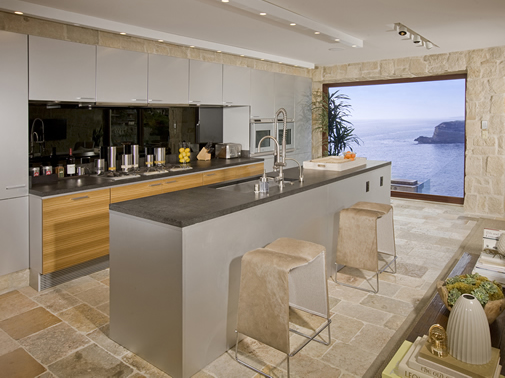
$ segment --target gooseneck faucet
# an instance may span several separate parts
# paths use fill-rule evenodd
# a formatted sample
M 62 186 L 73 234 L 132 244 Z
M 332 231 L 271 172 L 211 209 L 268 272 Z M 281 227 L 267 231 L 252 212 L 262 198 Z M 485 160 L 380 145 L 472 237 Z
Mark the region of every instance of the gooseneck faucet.
M 40 118 L 35 118 L 32 123 L 31 127 L 30 136 L 30 154 L 33 158 L 34 154 L 33 156 L 34 143 L 38 143 L 39 145 L 39 155 L 41 152 L 40 144 L 45 142 L 45 137 L 44 132 L 45 134 L 44 127 L 44 123 L 42 119 Z M 35 125 L 38 120 L 41 124 L 42 138 L 40 138 L 38 133 L 34 131 Z M 34 141 L 34 136 L 36 136 L 37 141 Z
M 276 179 L 280 184 L 282 186 L 284 182 L 284 176 L 283 169 L 286 165 L 286 143 L 287 121 L 287 113 L 284 108 L 280 108 L 275 115 L 275 136 L 278 137 L 278 125 L 279 115 L 282 114 L 283 118 L 283 131 L 282 135 L 281 150 L 279 154 L 278 152 L 276 158 L 274 152 L 274 157 L 276 160 L 274 163 L 274 171 L 279 171 L 279 175 Z

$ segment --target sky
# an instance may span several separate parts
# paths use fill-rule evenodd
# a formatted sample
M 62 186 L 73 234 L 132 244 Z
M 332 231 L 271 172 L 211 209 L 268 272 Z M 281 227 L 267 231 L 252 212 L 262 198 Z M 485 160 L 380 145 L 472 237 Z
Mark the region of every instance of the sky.
M 347 95 L 350 99 L 348 102 L 351 106 L 349 121 L 388 119 L 441 119 L 452 120 L 459 119 L 463 120 L 465 116 L 465 79 L 446 80 L 389 84 L 370 85 L 330 88 L 330 94 L 339 89 L 339 93 Z

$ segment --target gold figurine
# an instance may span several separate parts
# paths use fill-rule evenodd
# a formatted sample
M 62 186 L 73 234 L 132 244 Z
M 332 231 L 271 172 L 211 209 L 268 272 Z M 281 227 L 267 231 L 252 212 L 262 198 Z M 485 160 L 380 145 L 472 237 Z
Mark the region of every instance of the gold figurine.
M 428 341 L 429 345 L 429 349 L 431 353 L 439 357 L 445 357 L 448 355 L 447 348 L 447 335 L 445 330 L 440 324 L 435 324 L 430 327 Z

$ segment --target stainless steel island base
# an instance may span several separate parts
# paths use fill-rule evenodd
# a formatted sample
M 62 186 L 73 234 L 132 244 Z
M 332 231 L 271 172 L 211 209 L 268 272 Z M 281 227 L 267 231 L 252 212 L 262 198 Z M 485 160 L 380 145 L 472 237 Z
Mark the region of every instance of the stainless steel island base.
M 385 165 L 354 175 L 276 199 L 187 226 L 180 227 L 111 209 L 110 214 L 110 338 L 175 378 L 191 377 L 234 345 L 239 288 L 241 258 L 247 251 L 264 246 L 280 237 L 290 237 L 309 241 L 324 245 L 327 250 L 328 275 L 333 274 L 339 210 L 360 201 L 390 203 L 390 165 Z

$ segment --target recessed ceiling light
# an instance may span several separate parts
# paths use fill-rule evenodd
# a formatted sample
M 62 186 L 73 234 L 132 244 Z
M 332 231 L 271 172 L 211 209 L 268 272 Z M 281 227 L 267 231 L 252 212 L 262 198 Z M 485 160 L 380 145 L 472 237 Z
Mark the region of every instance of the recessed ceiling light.
M 15 11 L 14 13 L 18 15 L 23 15 L 24 13 L 20 11 Z
M 296 23 L 290 23 L 290 26 L 296 26 Z
M 277 63 L 281 64 L 284 63 L 280 61 Z
M 164 40 L 163 39 L 159 39 L 158 42 L 164 42 Z
M 356 48 L 358 46 L 354 44 L 350 47 Z
M 315 31 L 314 34 L 318 35 L 321 33 L 319 31 Z
M 222 51 L 221 50 L 217 50 L 217 53 L 221 53 Z
M 195 46 L 191 45 L 192 46 L 188 46 L 191 48 L 195 48 Z
M 262 13 L 258 13 L 262 16 L 266 16 L 268 14 L 264 12 L 260 12 Z
M 230 1 L 228 0 L 220 0 L 224 3 L 228 3 Z
M 122 35 L 126 35 L 126 33 L 125 32 L 121 32 L 118 34 Z
M 244 55 L 242 54 L 239 56 L 244 57 Z
M 333 40 L 335 40 L 335 42 L 340 42 L 340 40 L 341 39 L 337 38 Z
M 261 57 L 261 61 L 264 61 L 266 59 L 262 58 Z

